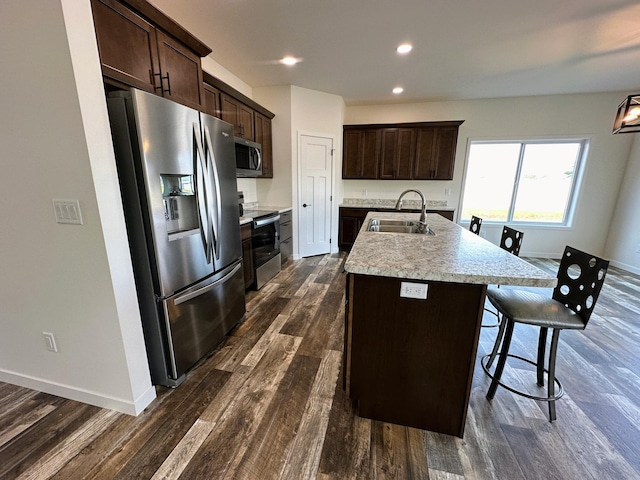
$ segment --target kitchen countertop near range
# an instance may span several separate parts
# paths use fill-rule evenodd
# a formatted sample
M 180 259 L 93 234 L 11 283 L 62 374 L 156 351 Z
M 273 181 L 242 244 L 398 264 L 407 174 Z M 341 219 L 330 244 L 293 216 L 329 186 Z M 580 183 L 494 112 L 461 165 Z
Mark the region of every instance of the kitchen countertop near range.
M 275 211 L 281 214 L 291 211 L 293 207 L 285 207 L 263 206 L 255 203 L 250 205 L 252 209 L 258 209 L 262 211 L 265 210 L 270 210 Z M 251 217 L 249 208 L 245 207 L 246 209 L 244 214 L 239 220 L 241 225 L 247 224 L 253 222 L 253 217 Z
M 551 276 L 545 272 L 437 214 L 427 214 L 427 222 L 436 235 L 377 232 L 369 232 L 367 229 L 370 218 L 409 220 L 417 221 L 419 217 L 417 213 L 369 212 L 345 263 L 345 270 L 350 273 L 388 277 L 457 283 L 513 285 L 539 287 L 555 287 L 557 280 L 555 276 Z

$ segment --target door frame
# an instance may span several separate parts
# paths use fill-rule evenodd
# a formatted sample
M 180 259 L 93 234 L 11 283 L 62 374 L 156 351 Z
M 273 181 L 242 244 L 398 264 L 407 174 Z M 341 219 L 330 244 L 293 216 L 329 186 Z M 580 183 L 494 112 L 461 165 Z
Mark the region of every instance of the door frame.
M 323 138 L 331 139 L 333 147 L 333 154 L 331 160 L 331 174 L 330 237 L 331 241 L 330 248 L 330 253 L 338 252 L 337 237 L 334 227 L 337 223 L 337 208 L 335 203 L 336 181 L 336 156 L 338 149 L 337 136 L 331 133 L 303 130 L 297 130 L 296 142 L 297 141 L 296 183 L 293 213 L 294 230 L 297 234 L 294 237 L 293 241 L 294 245 L 294 250 L 293 259 L 301 259 L 299 246 L 300 232 L 300 198 L 302 175 L 302 147 L 301 136 L 313 136 Z

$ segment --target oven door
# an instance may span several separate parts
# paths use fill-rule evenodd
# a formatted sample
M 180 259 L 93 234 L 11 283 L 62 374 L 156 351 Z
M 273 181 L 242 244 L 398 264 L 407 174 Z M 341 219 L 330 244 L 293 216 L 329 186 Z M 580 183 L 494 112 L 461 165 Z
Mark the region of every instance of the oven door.
M 280 233 L 280 228 L 279 223 L 280 215 L 273 215 L 275 216 L 265 217 L 254 220 L 252 234 L 252 246 L 254 257 L 254 262 L 255 268 L 259 268 L 280 253 L 279 245 Z

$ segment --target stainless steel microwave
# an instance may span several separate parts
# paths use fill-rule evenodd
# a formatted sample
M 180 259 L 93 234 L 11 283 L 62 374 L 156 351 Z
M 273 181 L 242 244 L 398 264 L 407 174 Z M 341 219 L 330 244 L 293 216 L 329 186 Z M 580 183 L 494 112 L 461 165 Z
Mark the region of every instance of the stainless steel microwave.
M 262 168 L 261 145 L 258 143 L 250 141 L 240 137 L 234 137 L 235 143 L 236 169 L 236 177 L 254 177 L 262 175 Z

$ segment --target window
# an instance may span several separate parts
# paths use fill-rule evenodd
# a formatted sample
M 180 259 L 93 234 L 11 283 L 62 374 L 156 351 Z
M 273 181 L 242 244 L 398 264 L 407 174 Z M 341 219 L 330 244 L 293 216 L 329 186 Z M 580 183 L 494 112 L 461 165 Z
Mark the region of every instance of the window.
M 462 203 L 462 221 L 469 220 L 472 215 L 479 216 L 485 221 L 555 225 L 568 225 L 575 196 L 575 188 L 581 160 L 586 150 L 587 140 L 555 140 L 551 141 L 490 142 L 486 141 L 473 141 L 470 146 Z

